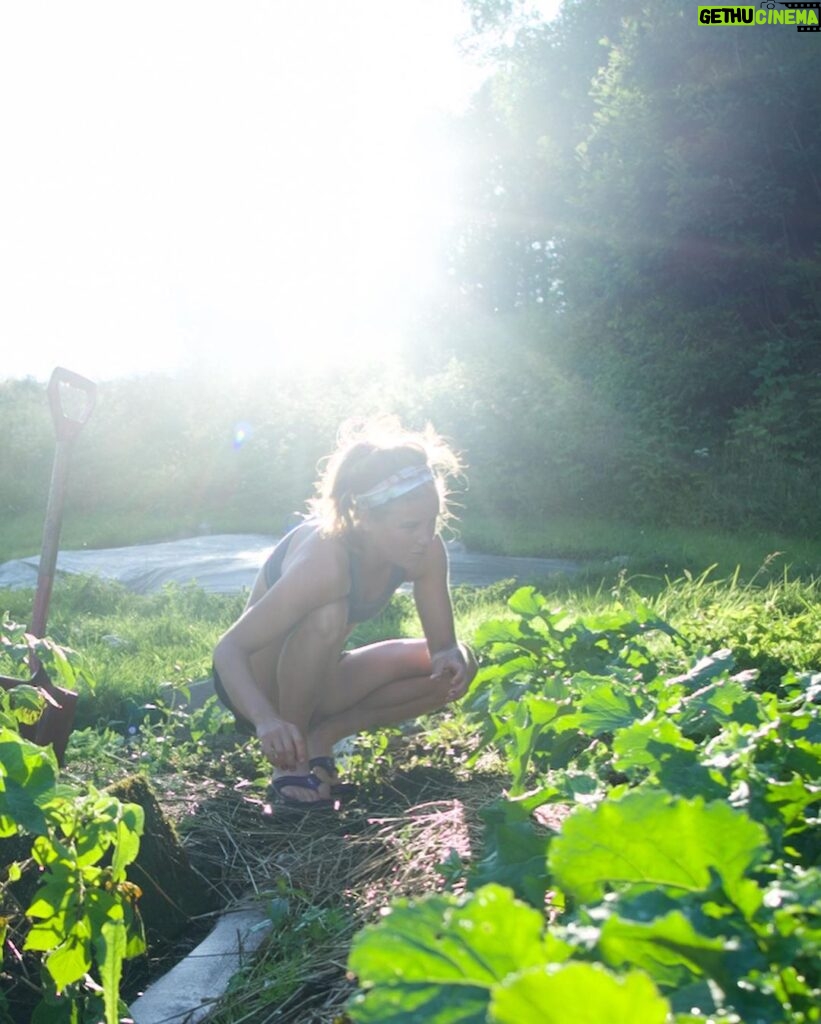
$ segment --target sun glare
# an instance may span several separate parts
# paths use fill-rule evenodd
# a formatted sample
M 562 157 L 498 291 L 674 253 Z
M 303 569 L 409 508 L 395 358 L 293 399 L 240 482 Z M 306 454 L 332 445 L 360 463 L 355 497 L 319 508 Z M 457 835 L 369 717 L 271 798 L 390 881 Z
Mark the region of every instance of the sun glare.
M 459 0 L 277 2 L 144 4 L 137 7 L 93 1 L 80 6 L 51 4 L 46 18 L 38 5 L 4 5 L 0 11 L 0 85 L 9 102 L 1 115 L 6 153 L 0 172 L 0 197 L 4 226 L 0 265 L 7 297 L 0 310 L 0 333 L 7 341 L 3 375 L 45 377 L 58 362 L 94 378 L 187 366 L 248 370 L 279 365 L 323 365 L 379 356 L 395 347 L 408 314 L 437 281 L 440 236 L 452 216 L 455 163 L 442 118 L 466 100 L 481 78 L 480 70 L 460 60 L 452 40 L 467 24 Z

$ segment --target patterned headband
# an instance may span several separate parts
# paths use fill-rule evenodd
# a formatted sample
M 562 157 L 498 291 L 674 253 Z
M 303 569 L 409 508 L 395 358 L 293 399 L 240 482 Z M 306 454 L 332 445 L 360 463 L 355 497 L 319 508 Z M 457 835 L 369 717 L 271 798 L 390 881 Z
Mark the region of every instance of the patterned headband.
M 409 466 L 388 477 L 367 491 L 354 497 L 355 504 L 361 508 L 374 508 L 387 503 L 416 489 L 421 486 L 434 482 L 434 475 L 426 464 L 419 466 Z

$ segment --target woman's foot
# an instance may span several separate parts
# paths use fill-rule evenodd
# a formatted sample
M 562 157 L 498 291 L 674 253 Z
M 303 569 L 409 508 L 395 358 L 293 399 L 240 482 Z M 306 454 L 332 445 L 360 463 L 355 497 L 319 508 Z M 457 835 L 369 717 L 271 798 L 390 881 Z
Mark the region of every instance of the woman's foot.
M 316 725 L 309 732 L 306 738 L 308 754 L 308 769 L 314 773 L 324 783 L 331 785 L 338 783 L 339 778 L 333 752 L 333 748 L 336 738 L 321 723 Z
M 328 786 L 331 797 L 353 796 L 356 792 L 357 788 L 354 784 L 342 782 L 339 775 L 333 755 L 318 755 L 310 758 L 309 765 L 311 772 L 324 784 Z
M 317 772 L 313 771 L 311 765 L 300 765 L 292 772 L 276 771 L 269 791 L 273 798 L 290 807 L 298 807 L 302 806 L 306 809 L 313 809 L 312 805 L 325 806 L 332 805 L 330 786 Z
M 317 755 L 311 757 L 308 762 L 310 771 L 324 784 L 332 786 L 340 782 L 335 761 L 333 755 Z

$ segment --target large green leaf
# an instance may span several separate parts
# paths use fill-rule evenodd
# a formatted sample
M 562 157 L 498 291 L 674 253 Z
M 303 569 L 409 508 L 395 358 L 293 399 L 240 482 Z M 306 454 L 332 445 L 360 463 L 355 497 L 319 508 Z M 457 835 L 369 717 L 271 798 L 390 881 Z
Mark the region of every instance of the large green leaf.
M 54 790 L 57 773 L 56 759 L 50 749 L 40 747 L 23 739 L 14 731 L 4 728 L 0 732 L 0 836 L 15 834 L 18 826 L 32 834 L 41 835 L 47 830 L 46 821 L 39 803 Z
M 582 901 L 599 900 L 608 889 L 618 889 L 634 884 L 670 887 L 675 890 L 702 891 L 710 885 L 712 870 L 721 875 L 728 896 L 739 895 L 744 873 L 756 863 L 766 848 L 767 836 L 763 827 L 721 801 L 707 804 L 700 797 L 690 800 L 678 799 L 661 790 L 634 791 L 618 800 L 606 800 L 592 811 L 581 807 L 564 824 L 561 835 L 552 842 L 548 856 L 549 869 L 562 889 Z
M 674 709 L 681 729 L 688 736 L 714 735 L 723 724 L 731 721 L 743 725 L 758 726 L 765 718 L 761 699 L 752 695 L 745 684 L 750 682 L 742 675 L 712 683 L 685 699 Z
M 475 640 L 477 646 L 482 647 L 493 644 L 516 645 L 522 638 L 521 628 L 516 620 L 508 619 L 491 619 L 480 624 L 476 629 Z
M 139 853 L 140 841 L 144 825 L 144 813 L 143 808 L 136 804 L 123 804 L 121 810 L 121 818 L 117 823 L 116 842 L 112 864 L 112 873 L 116 881 L 124 880 L 127 866 L 135 860 Z
M 699 795 L 708 799 L 722 799 L 726 794 L 728 788 L 715 778 L 707 767 L 700 763 L 698 748 L 694 742 L 683 735 L 677 725 L 669 719 L 656 717 L 645 721 L 637 722 L 617 732 L 613 738 L 614 766 L 617 770 L 625 772 L 631 780 L 637 781 L 649 776 L 671 794 L 690 797 Z
M 669 987 L 681 987 L 704 975 L 718 982 L 725 991 L 735 984 L 734 966 L 729 961 L 728 954 L 738 946 L 736 940 L 705 936 L 697 931 L 690 920 L 680 911 L 674 911 L 661 918 L 650 921 L 630 921 L 614 915 L 608 919 L 601 930 L 599 948 L 606 963 L 616 968 L 628 965 L 642 968 L 659 984 Z
M 471 887 L 478 888 L 490 882 L 510 887 L 517 896 L 536 906 L 543 906 L 547 882 L 546 857 L 549 837 L 537 831 L 531 816 L 529 802 L 499 799 L 485 806 L 480 813 L 485 825 L 482 856 L 476 861 L 469 875 Z
M 42 714 L 45 702 L 45 698 L 42 691 L 37 687 L 26 684 L 21 684 L 8 691 L 8 696 L 12 720 L 24 724 L 32 725 L 36 723 Z
M 62 915 L 73 912 L 78 898 L 78 891 L 80 887 L 78 874 L 63 865 L 59 871 L 46 871 L 41 874 L 40 882 L 34 899 L 26 911 L 27 916 L 34 919 L 40 919 L 52 925 Z
M 596 964 L 570 963 L 558 968 L 551 966 L 536 967 L 506 980 L 493 991 L 489 1019 L 497 1024 L 611 1024 L 666 1024 L 670 1007 L 649 978 L 640 972 L 631 972 L 618 978 Z
M 354 940 L 348 966 L 358 977 L 363 990 L 353 1001 L 349 1012 L 358 1022 L 405 1021 L 484 1023 L 490 988 L 511 973 L 546 961 L 542 938 L 543 914 L 515 900 L 511 891 L 491 884 L 473 894 L 459 896 L 437 895 L 412 903 L 400 900 L 381 923 L 364 928 Z
M 382 1024 L 389 1021 L 394 1024 L 486 1024 L 489 993 L 485 987 L 466 985 L 456 987 L 419 981 L 393 986 L 377 986 L 366 992 L 355 995 L 347 1007 L 349 1017 L 360 1024 Z
M 22 830 L 30 834 L 44 834 L 47 830 L 47 823 L 45 815 L 34 799 L 32 790 L 13 779 L 6 778 L 4 787 L 0 791 L 0 836 L 11 836 Z
M 633 695 L 628 692 L 612 678 L 593 677 L 584 673 L 573 677 L 572 687 L 581 689 L 580 710 L 577 718 L 580 728 L 592 735 L 615 731 L 631 724 L 642 714 Z
M 538 593 L 533 586 L 526 586 L 518 589 L 508 598 L 508 605 L 514 612 L 527 617 L 539 615 L 545 611 L 547 606 L 544 596 Z
M 769 782 L 766 798 L 767 803 L 774 805 L 777 809 L 784 823 L 788 827 L 799 830 L 806 826 L 807 809 L 814 804 L 821 802 L 821 790 L 817 785 L 813 785 L 793 773 L 792 779 L 784 782 L 773 781 Z
M 694 762 L 696 746 L 694 742 L 684 737 L 676 724 L 667 718 L 653 718 L 631 724 L 617 732 L 613 739 L 614 765 L 618 770 L 630 773 L 643 769 L 658 771 L 663 761 L 677 750 L 690 753 Z
M 538 694 L 524 694 L 517 703 L 512 718 L 499 717 L 496 740 L 505 750 L 508 767 L 513 777 L 510 790 L 513 795 L 520 794 L 526 789 L 527 775 L 531 760 L 540 738 L 549 725 L 567 711 L 567 703 L 547 699 Z

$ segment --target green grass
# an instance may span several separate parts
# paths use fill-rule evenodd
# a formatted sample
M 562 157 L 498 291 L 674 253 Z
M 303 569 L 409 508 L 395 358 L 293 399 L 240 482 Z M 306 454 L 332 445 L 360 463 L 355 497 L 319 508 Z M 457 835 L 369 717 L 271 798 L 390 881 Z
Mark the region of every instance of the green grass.
M 777 553 L 781 565 L 788 565 L 792 574 L 807 577 L 821 574 L 821 539 L 788 537 L 773 532 L 723 533 L 698 528 L 664 527 L 627 523 L 601 518 L 545 518 L 535 523 L 524 520 L 504 520 L 467 516 L 460 529 L 461 538 L 469 549 L 513 556 L 561 557 L 591 563 L 593 572 L 607 572 L 623 561 L 632 572 L 647 571 L 662 575 L 677 575 L 684 569 L 698 573 L 706 566 L 716 565 L 719 575 L 730 576 L 740 565 L 742 577 L 752 577 L 767 559 Z
M 135 595 L 118 584 L 82 577 L 67 577 L 55 588 L 49 618 L 49 635 L 57 642 L 80 652 L 90 675 L 97 681 L 94 692 L 81 691 L 77 722 L 84 726 L 129 722 L 139 715 L 138 707 L 172 688 L 181 688 L 209 675 L 214 643 L 241 611 L 246 595 L 209 594 L 196 586 L 168 586 L 155 595 Z M 629 608 L 633 602 L 646 601 L 660 616 L 704 648 L 735 647 L 742 667 L 757 667 L 773 675 L 792 667 L 803 670 L 821 669 L 821 582 L 791 577 L 773 562 L 761 569 L 754 582 L 745 582 L 739 573 L 721 577 L 717 570 L 674 577 L 618 574 L 606 580 L 562 580 L 542 590 L 572 616 L 603 612 L 617 602 Z M 516 584 L 506 581 L 487 588 L 455 587 L 453 597 L 458 635 L 470 644 L 483 621 L 506 614 L 506 600 Z M 378 619 L 358 626 L 349 643 L 356 646 L 394 636 L 413 636 L 422 633 L 411 597 L 399 594 Z M 32 590 L 0 591 L 0 607 L 12 621 L 26 623 L 34 600 Z M 16 675 L 6 664 L 6 674 Z
M 167 685 L 183 687 L 210 674 L 211 653 L 218 637 L 241 612 L 245 595 L 211 595 L 196 586 L 168 586 L 155 595 L 134 595 L 121 585 L 87 577 L 66 577 L 55 588 L 49 615 L 49 635 L 58 643 L 78 651 L 96 684 L 94 692 L 81 691 L 78 707 L 79 725 L 104 725 L 110 722 L 127 722 L 138 714 L 136 706 L 155 699 Z M 14 622 L 27 622 L 34 594 L 29 590 L 0 591 L 0 605 Z
M 668 583 L 649 602 L 660 617 L 669 621 L 703 651 L 731 647 L 739 669 L 756 669 L 760 674 L 760 685 L 774 687 L 788 671 L 821 672 L 821 579 L 802 581 L 786 574 L 771 574 L 766 564 L 755 581 L 746 583 L 736 573 L 728 579 L 715 578 L 708 571 L 697 577 L 689 575 Z

